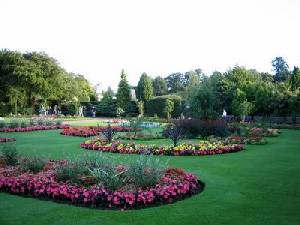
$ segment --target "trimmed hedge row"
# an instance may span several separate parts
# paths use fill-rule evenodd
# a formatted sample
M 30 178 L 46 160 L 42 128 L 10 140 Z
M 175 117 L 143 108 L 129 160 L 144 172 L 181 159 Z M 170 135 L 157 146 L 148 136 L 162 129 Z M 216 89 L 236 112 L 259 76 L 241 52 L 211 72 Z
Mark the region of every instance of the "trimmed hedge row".
M 157 115 L 158 117 L 162 117 L 167 118 L 169 112 L 172 118 L 173 117 L 179 117 L 182 111 L 182 100 L 180 96 L 174 95 L 167 95 L 163 96 L 158 96 L 145 102 L 145 115 L 149 116 L 153 116 Z M 170 112 L 165 108 L 168 108 L 169 101 L 173 102 L 173 108 Z

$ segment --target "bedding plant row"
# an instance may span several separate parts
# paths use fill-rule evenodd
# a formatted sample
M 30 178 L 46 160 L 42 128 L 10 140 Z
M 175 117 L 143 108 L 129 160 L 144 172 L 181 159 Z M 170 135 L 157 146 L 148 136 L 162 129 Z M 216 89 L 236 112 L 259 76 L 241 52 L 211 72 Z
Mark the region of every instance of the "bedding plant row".
M 106 142 L 101 139 L 97 138 L 97 139 L 85 141 L 79 145 L 85 149 L 100 151 L 105 152 L 117 153 L 126 154 L 132 154 L 155 155 L 182 156 L 188 156 L 192 155 L 199 156 L 219 154 L 222 154 L 236 152 L 246 149 L 243 144 L 228 144 L 224 142 L 220 141 L 214 142 L 205 141 L 201 141 L 197 144 L 187 143 L 175 146 L 163 146 L 136 144 L 135 142 L 125 143 L 120 141 L 116 141 L 111 143 Z
M 141 156 L 124 164 L 117 161 L 102 154 L 95 156 L 87 155 L 80 160 L 71 161 L 63 160 L 57 161 L 38 158 L 29 158 L 19 157 L 16 150 L 12 147 L 6 147 L 3 151 L 0 161 L 0 191 L 5 192 L 42 199 L 50 199 L 54 201 L 68 203 L 81 206 L 114 209 L 135 209 L 164 204 L 172 203 L 198 193 L 203 190 L 204 185 L 195 175 L 186 172 L 180 169 L 168 168 L 167 164 L 148 156 Z
M 64 135 L 70 136 L 85 137 L 89 137 L 98 135 L 99 133 L 104 131 L 108 128 L 110 128 L 114 131 L 112 132 L 127 132 L 131 131 L 131 129 L 130 127 L 122 126 L 112 126 L 108 125 L 110 126 L 95 126 L 77 127 L 67 127 L 61 131 L 61 134 Z
M 12 142 L 17 140 L 14 138 L 0 138 L 0 143 L 7 142 Z

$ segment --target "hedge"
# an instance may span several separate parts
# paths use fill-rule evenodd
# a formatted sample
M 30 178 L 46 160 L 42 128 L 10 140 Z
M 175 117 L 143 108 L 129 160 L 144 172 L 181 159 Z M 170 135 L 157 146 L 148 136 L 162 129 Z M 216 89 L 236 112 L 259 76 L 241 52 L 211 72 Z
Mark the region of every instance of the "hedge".
M 170 101 L 174 103 L 174 106 L 172 112 L 169 113 L 171 113 L 171 117 L 176 118 L 174 117 L 179 117 L 182 112 L 182 101 L 180 96 L 174 95 L 165 95 L 163 96 L 158 96 L 145 102 L 145 115 L 147 116 L 151 116 L 158 115 L 156 116 L 167 118 L 166 106 L 167 108 L 168 106 L 168 101 Z

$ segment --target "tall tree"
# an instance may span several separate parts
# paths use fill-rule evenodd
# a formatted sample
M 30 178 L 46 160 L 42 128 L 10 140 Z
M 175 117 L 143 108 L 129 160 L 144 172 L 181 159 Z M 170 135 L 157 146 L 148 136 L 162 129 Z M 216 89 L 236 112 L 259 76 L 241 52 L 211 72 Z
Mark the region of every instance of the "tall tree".
M 300 88 L 300 71 L 299 67 L 294 67 L 293 72 L 291 74 L 289 81 L 289 85 L 291 90 L 294 91 Z
M 178 72 L 179 73 L 175 73 L 171 74 L 165 78 L 165 79 L 167 83 L 168 91 L 171 93 L 175 93 L 181 91 L 183 91 L 185 86 L 185 79 L 183 74 Z
M 144 72 L 141 76 L 137 86 L 137 96 L 138 100 L 142 101 L 146 101 L 152 98 L 153 96 L 153 90 L 152 79 L 145 73 Z
M 156 77 L 153 81 L 153 88 L 154 94 L 155 96 L 159 96 L 167 94 L 168 90 L 166 81 L 161 77 L 160 76 Z
M 123 69 L 121 72 L 121 79 L 118 86 L 117 95 L 117 104 L 120 109 L 125 110 L 126 107 L 128 103 L 131 99 L 130 98 L 130 88 L 127 80 L 127 76 L 124 71 Z
M 287 80 L 289 76 L 289 71 L 288 69 L 289 67 L 285 60 L 281 57 L 276 57 L 272 62 L 273 69 L 275 72 L 275 78 L 274 80 L 278 82 Z

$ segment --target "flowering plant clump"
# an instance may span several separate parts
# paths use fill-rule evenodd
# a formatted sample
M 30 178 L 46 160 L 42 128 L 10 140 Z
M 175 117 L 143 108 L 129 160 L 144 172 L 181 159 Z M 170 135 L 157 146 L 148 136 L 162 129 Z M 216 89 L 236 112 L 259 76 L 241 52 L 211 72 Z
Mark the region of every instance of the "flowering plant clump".
M 94 140 L 90 140 L 83 142 L 80 146 L 85 149 L 101 151 L 106 152 L 116 153 L 135 154 L 162 155 L 177 156 L 198 155 L 196 156 L 208 155 L 221 154 L 242 151 L 240 150 L 244 150 L 244 145 L 240 144 L 226 144 L 220 141 L 216 142 L 201 141 L 197 144 L 181 144 L 175 147 L 171 146 L 157 146 L 153 145 L 149 146 L 143 145 L 138 145 L 133 142 L 129 143 L 125 143 L 118 141 L 114 142 L 111 144 L 104 144 L 99 138 Z
M 103 132 L 106 128 L 107 130 L 107 126 L 101 126 L 95 127 L 97 126 L 92 126 L 88 127 L 67 127 L 60 133 L 63 135 L 71 136 L 86 137 L 94 136 L 98 135 L 99 132 Z M 131 131 L 131 128 L 122 126 L 111 126 L 112 130 L 115 132 L 127 132 Z
M 4 166 L 0 167 L 0 191 L 5 192 L 42 199 L 50 199 L 54 201 L 70 203 L 76 205 L 91 207 L 97 207 L 113 209 L 134 209 L 164 204 L 172 203 L 176 201 L 200 192 L 204 187 L 203 183 L 199 181 L 195 175 L 187 173 L 180 169 L 167 169 L 159 180 L 155 185 L 138 189 L 131 191 L 127 188 L 119 188 L 115 190 L 110 189 L 100 183 L 93 183 L 89 185 L 71 183 L 67 180 L 63 181 L 58 180 L 56 172 L 56 168 L 66 164 L 66 161 L 49 161 L 42 171 L 35 173 L 29 171 L 25 172 L 21 170 L 19 166 Z M 114 168 L 118 174 L 123 174 L 126 169 L 122 165 Z M 144 168 L 146 173 L 148 168 Z
M 275 129 L 270 128 L 266 129 L 266 130 L 264 134 L 264 136 L 269 137 L 275 137 L 279 136 L 280 132 L 279 129 Z
M 69 126 L 67 125 L 36 125 L 34 126 L 23 127 L 9 128 L 2 128 L 1 127 L 0 132 L 26 132 L 37 131 L 44 130 L 61 129 L 65 129 Z
M 245 144 L 262 145 L 267 144 L 267 140 L 262 136 L 256 136 L 253 135 L 249 136 L 229 136 L 225 141 L 232 144 Z
M 0 143 L 3 142 L 12 142 L 17 140 L 14 138 L 0 138 Z

